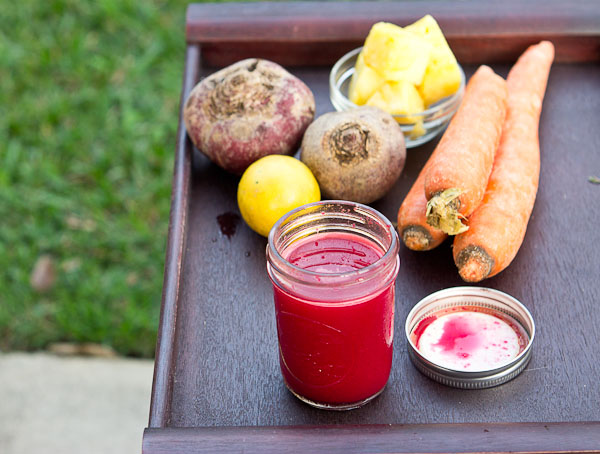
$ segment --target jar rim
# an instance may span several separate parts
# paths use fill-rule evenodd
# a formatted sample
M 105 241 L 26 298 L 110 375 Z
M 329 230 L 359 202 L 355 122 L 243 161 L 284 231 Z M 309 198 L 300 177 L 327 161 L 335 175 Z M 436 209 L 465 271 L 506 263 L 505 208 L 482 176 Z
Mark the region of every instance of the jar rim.
M 273 255 L 276 262 L 280 262 L 284 263 L 296 272 L 312 277 L 325 277 L 329 279 L 342 278 L 350 278 L 367 274 L 380 268 L 389 261 L 391 257 L 398 254 L 398 238 L 393 225 L 381 212 L 369 206 L 356 202 L 344 200 L 323 200 L 303 205 L 292 210 L 283 215 L 274 225 L 268 234 L 267 254 L 268 260 Z M 283 257 L 275 245 L 275 232 L 291 217 L 300 212 L 318 206 L 333 205 L 336 204 L 356 208 L 366 212 L 380 220 L 390 232 L 390 244 L 385 248 L 384 253 L 380 258 L 371 264 L 359 269 L 335 273 L 327 273 L 309 270 L 305 269 L 293 264 Z M 268 264 L 277 269 L 278 273 L 283 271 L 272 263 Z M 396 257 L 396 263 L 400 259 Z

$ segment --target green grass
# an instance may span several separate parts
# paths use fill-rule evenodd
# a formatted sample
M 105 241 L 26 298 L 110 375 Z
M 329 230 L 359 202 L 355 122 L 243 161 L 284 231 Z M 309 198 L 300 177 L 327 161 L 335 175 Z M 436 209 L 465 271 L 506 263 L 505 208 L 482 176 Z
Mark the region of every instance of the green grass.
M 154 352 L 159 311 L 172 175 L 172 164 L 184 54 L 184 27 L 186 2 L 177 0 L 161 1 L 116 0 L 27 0 L 3 3 L 0 20 L 0 349 L 39 349 L 55 341 L 94 342 L 109 345 L 122 354 L 151 357 Z M 56 261 L 57 281 L 50 291 L 41 294 L 32 289 L 28 280 L 38 256 L 48 254 Z

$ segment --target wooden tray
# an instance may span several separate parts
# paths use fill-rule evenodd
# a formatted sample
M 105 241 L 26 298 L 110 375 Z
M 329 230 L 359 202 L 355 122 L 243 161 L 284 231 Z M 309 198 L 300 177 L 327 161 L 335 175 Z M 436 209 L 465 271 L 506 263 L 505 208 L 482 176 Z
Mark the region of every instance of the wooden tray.
M 452 262 L 450 241 L 430 253 L 415 253 L 401 247 L 401 269 L 398 277 L 394 364 L 387 388 L 381 396 L 361 409 L 347 412 L 321 412 L 301 403 L 286 390 L 280 376 L 272 292 L 265 268 L 265 239 L 253 233 L 242 221 L 235 224 L 237 177 L 225 173 L 193 149 L 180 120 L 176 155 L 163 295 L 149 425 L 143 436 L 144 453 L 215 452 L 275 453 L 292 452 L 561 452 L 586 451 L 600 452 L 600 305 L 600 187 L 587 180 L 600 172 L 600 9 L 596 1 L 539 2 L 496 2 L 292 3 L 218 4 L 190 5 L 187 15 L 187 49 L 182 91 L 182 101 L 197 81 L 216 67 L 253 55 L 268 58 L 284 64 L 314 90 L 318 115 L 331 110 L 327 74 L 338 57 L 361 44 L 373 22 L 384 20 L 405 25 L 430 12 L 437 18 L 458 58 L 470 75 L 479 63 L 491 64 L 502 76 L 528 44 L 551 38 L 558 52 L 551 72 L 540 127 L 542 166 L 538 197 L 522 248 L 509 269 L 481 284 L 512 294 L 530 308 L 538 327 L 531 364 L 519 377 L 500 387 L 480 391 L 458 390 L 435 383 L 417 372 L 409 361 L 403 329 L 405 318 L 412 306 L 424 296 L 439 289 L 463 285 Z M 394 221 L 402 200 L 436 143 L 409 150 L 404 172 L 392 191 L 373 206 Z M 235 233 L 223 227 L 237 227 Z

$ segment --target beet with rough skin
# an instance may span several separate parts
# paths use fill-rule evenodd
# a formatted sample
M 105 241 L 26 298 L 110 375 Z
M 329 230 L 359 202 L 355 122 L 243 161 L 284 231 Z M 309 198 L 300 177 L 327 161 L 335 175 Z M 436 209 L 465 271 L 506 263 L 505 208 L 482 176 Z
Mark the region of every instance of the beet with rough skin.
M 311 90 L 299 79 L 274 62 L 260 59 L 246 59 L 225 68 L 205 78 L 194 87 L 185 104 L 184 120 L 188 134 L 196 147 L 222 168 L 233 173 L 240 174 L 254 161 L 268 154 L 291 154 L 295 152 L 305 130 L 314 118 L 315 102 Z
M 349 200 L 361 203 L 370 203 L 380 198 L 391 189 L 403 170 L 406 154 L 404 138 L 401 128 L 390 114 L 376 107 L 362 107 L 347 111 L 327 113 L 316 119 L 305 132 L 302 144 L 300 159 L 311 169 L 319 184 L 324 198 Z

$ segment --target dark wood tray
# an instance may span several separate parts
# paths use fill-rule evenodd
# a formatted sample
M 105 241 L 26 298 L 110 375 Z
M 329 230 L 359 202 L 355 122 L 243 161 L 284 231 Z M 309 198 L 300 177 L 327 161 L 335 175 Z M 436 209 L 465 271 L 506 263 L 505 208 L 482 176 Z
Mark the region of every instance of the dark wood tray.
M 550 38 L 558 49 L 548 86 L 540 126 L 542 165 L 538 196 L 524 243 L 511 267 L 481 285 L 505 291 L 522 301 L 531 311 L 538 327 L 531 364 L 519 377 L 500 387 L 477 391 L 451 389 L 421 376 L 409 361 L 403 329 L 405 318 L 412 306 L 424 296 L 440 289 L 462 284 L 451 258 L 451 241 L 426 254 L 400 249 L 401 270 L 398 277 L 394 364 L 388 385 L 382 396 L 360 409 L 347 412 L 321 412 L 301 403 L 286 390 L 280 376 L 272 292 L 265 268 L 265 241 L 240 221 L 234 234 L 224 234 L 217 218 L 224 213 L 237 213 L 236 193 L 238 178 L 219 169 L 192 147 L 181 122 L 178 133 L 163 295 L 149 425 L 144 434 L 144 453 L 207 452 L 496 452 L 600 452 L 600 233 L 600 187 L 587 180 L 600 172 L 600 9 L 596 1 L 538 2 L 423 2 L 192 4 L 187 13 L 187 46 L 182 101 L 200 77 L 243 57 L 262 56 L 284 64 L 314 90 L 318 115 L 333 110 L 328 95 L 328 69 L 342 54 L 361 44 L 372 24 L 380 19 L 405 25 L 430 12 L 437 18 L 458 58 L 470 75 L 479 63 L 491 64 L 502 76 L 528 44 Z M 404 172 L 391 193 L 372 205 L 394 221 L 402 200 L 436 143 L 409 150 Z

